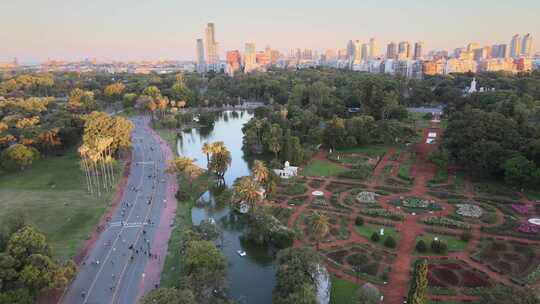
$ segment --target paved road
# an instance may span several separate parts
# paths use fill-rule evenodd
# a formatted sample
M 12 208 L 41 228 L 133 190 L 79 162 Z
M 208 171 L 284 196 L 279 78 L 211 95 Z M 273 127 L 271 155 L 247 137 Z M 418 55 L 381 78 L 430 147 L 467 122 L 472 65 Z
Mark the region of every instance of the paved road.
M 71 304 L 77 303 L 90 304 L 122 303 L 130 304 L 135 303 L 140 294 L 139 286 L 146 285 L 144 281 L 147 276 L 144 272 L 149 259 L 161 259 L 165 257 L 155 256 L 156 251 L 151 246 L 154 239 L 162 210 L 166 205 L 166 182 L 165 163 L 163 153 L 157 140 L 151 133 L 147 125 L 148 121 L 140 117 L 131 120 L 136 124 L 132 135 L 133 147 L 131 170 L 128 179 L 128 184 L 123 194 L 121 202 L 106 228 L 101 234 L 94 246 L 81 265 L 78 274 L 61 299 L 60 303 Z

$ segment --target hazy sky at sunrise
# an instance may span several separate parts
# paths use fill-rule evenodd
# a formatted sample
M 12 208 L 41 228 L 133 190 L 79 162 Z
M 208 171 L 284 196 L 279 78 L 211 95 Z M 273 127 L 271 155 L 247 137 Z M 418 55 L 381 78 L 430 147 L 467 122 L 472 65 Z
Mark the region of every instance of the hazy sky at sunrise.
M 322 50 L 328 48 L 343 48 L 349 39 L 358 39 L 367 42 L 370 37 L 377 37 L 382 51 L 390 40 L 424 41 L 428 50 L 441 48 L 452 49 L 473 41 L 481 44 L 508 43 L 514 33 L 525 34 L 529 32 L 533 34 L 537 51 L 540 38 L 540 0 L 454 0 L 450 1 L 430 0 L 333 0 L 329 1 L 299 0 L 248 1 L 244 0 L 187 1 L 179 0 L 0 0 L 1 23 L 0 38 L 0 61 L 7 61 L 16 56 L 22 62 L 33 62 L 48 59 L 80 59 L 87 58 L 128 60 L 137 59 L 193 59 L 195 54 L 195 39 L 204 37 L 204 27 L 207 22 L 215 22 L 221 57 L 229 49 L 243 49 L 245 41 L 254 41 L 258 49 L 268 45 L 283 51 L 296 47 Z

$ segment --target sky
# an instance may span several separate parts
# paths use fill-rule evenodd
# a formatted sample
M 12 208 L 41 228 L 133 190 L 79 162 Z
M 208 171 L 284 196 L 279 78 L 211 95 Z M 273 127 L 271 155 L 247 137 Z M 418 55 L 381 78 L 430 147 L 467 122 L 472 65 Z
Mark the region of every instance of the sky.
M 439 49 L 452 50 L 472 42 L 489 45 L 496 43 L 508 43 L 513 35 L 531 33 L 535 39 L 536 50 L 539 50 L 540 32 L 540 0 L 454 0 L 450 1 L 432 0 L 333 0 L 329 1 L 307 0 L 275 0 L 269 1 L 221 0 L 0 0 L 2 27 L 0 31 L 0 62 L 11 61 L 16 56 L 20 62 L 37 62 L 49 59 L 79 60 L 86 58 L 95 58 L 99 60 L 155 60 L 159 59 L 190 60 L 195 58 L 195 42 L 197 38 L 204 38 L 204 29 L 207 22 L 214 22 L 220 55 L 223 59 L 226 50 L 237 49 L 243 51 L 245 42 L 254 42 L 259 50 L 268 45 L 284 52 L 292 48 L 311 48 L 319 50 L 344 48 L 349 39 L 367 42 L 370 37 L 376 37 L 383 52 L 388 41 L 424 41 L 426 50 Z

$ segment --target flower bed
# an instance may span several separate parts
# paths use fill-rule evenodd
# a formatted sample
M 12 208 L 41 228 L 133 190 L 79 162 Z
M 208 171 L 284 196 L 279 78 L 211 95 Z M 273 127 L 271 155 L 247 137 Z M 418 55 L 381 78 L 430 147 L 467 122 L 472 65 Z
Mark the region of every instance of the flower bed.
M 531 234 L 537 234 L 539 231 L 540 226 L 532 224 L 528 222 L 523 222 L 518 226 L 517 230 L 522 233 Z
M 468 203 L 463 203 L 465 204 L 457 204 L 456 206 L 457 208 L 456 213 L 462 216 L 468 217 L 479 218 L 482 216 L 483 212 L 482 208 L 477 205 Z
M 429 225 L 441 226 L 445 227 L 470 230 L 471 226 L 469 224 L 462 222 L 454 220 L 448 218 L 440 217 L 432 216 L 434 217 L 427 217 L 422 220 L 423 223 Z
M 514 211 L 521 215 L 526 215 L 530 213 L 531 209 L 529 206 L 521 204 L 512 204 L 511 206 Z
M 378 217 L 382 217 L 392 219 L 390 220 L 400 221 L 404 220 L 405 216 L 403 213 L 388 210 L 384 209 L 364 209 L 360 211 L 362 213 L 369 216 Z
M 403 200 L 402 199 L 402 204 L 404 207 L 415 208 L 420 208 L 425 209 L 429 207 L 430 203 L 429 201 L 424 199 L 412 197 L 410 197 Z

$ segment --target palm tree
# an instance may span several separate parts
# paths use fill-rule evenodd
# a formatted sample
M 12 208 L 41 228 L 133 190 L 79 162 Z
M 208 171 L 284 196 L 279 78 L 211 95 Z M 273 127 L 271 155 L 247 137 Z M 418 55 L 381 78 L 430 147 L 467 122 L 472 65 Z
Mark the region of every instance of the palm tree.
M 230 152 L 226 147 L 222 141 L 218 141 L 211 144 L 211 153 L 210 162 L 208 168 L 216 174 L 219 178 L 223 178 L 224 175 L 232 160 Z
M 258 184 L 249 176 L 245 176 L 239 179 L 234 187 L 234 193 L 240 200 L 249 205 L 252 210 L 254 209 L 255 205 L 260 199 L 260 192 Z
M 202 153 L 206 154 L 207 160 L 207 167 L 209 166 L 210 160 L 210 155 L 212 154 L 213 150 L 213 144 L 211 144 L 207 142 L 205 142 L 202 147 Z
M 270 173 L 269 171 L 263 162 L 259 160 L 255 160 L 253 164 L 253 168 L 252 170 L 254 179 L 261 185 L 266 185 L 269 179 L 269 175 Z
M 318 251 L 319 249 L 319 244 L 322 238 L 329 232 L 330 228 L 330 224 L 329 220 L 327 216 L 316 211 L 311 216 L 311 230 L 316 240 L 316 247 Z

